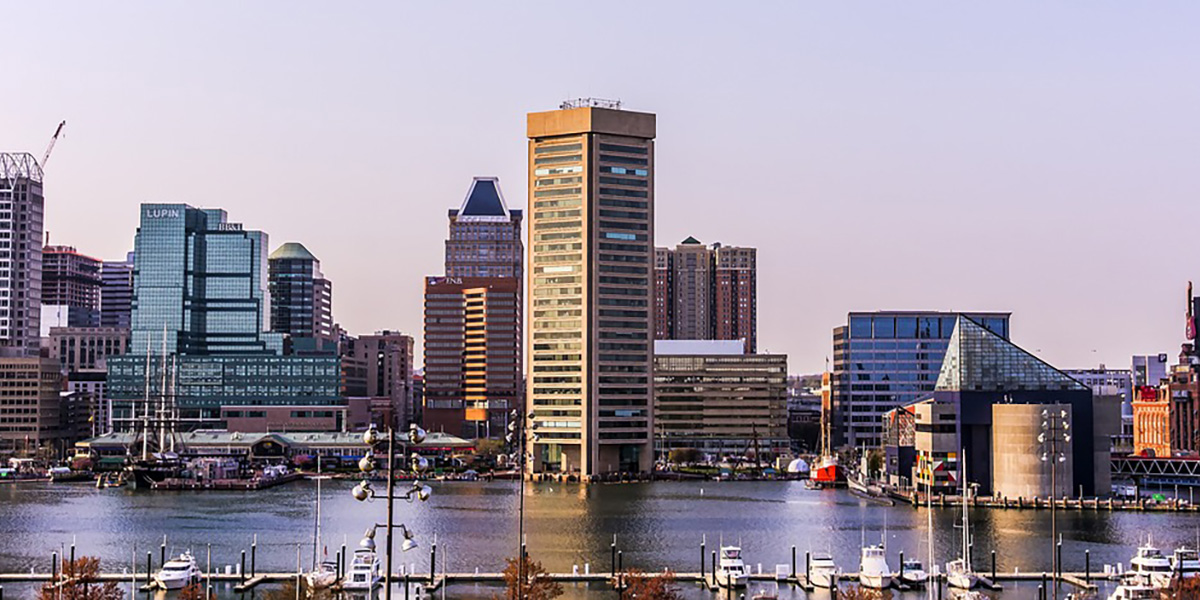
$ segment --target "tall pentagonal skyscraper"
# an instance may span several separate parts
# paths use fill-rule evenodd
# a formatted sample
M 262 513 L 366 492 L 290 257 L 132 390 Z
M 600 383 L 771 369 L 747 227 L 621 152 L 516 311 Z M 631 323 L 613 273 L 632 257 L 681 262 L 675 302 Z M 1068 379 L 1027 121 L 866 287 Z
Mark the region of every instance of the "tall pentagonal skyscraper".
M 584 480 L 615 473 L 650 471 L 652 464 L 653 331 L 654 173 L 655 114 L 621 110 L 619 103 L 591 99 L 566 102 L 557 110 L 527 115 L 530 230 L 528 248 L 530 326 L 527 330 L 527 410 L 538 438 L 532 444 L 533 471 L 579 475 Z
M 37 356 L 40 339 L 40 319 L 42 284 L 42 244 L 44 209 L 42 190 L 42 170 L 33 156 L 27 153 L 0 153 L 0 356 Z
M 449 210 L 449 238 L 445 244 L 445 277 L 510 277 L 520 279 L 523 275 L 523 246 L 521 236 L 522 210 L 509 209 L 505 203 L 498 179 L 494 177 L 475 177 L 460 208 Z

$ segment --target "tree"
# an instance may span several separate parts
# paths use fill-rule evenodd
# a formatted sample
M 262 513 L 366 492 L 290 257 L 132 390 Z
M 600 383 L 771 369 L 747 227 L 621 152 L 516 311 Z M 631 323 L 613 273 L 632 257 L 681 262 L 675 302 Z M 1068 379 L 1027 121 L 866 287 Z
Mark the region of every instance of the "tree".
M 704 456 L 699 450 L 692 448 L 678 448 L 670 451 L 668 455 L 668 461 L 675 464 L 688 463 L 693 463 L 700 462 Z
M 334 597 L 332 590 L 328 588 L 320 589 L 310 589 L 307 583 L 304 579 L 290 579 L 278 588 L 272 589 L 263 594 L 263 600 L 293 600 L 300 598 L 307 600 L 332 600 Z M 299 591 L 296 590 L 299 585 Z
M 882 472 L 884 464 L 884 453 L 879 450 L 872 450 L 868 455 L 867 465 L 868 471 L 867 476 L 873 476 L 879 474 Z
M 496 457 L 503 453 L 504 449 L 504 441 L 499 439 L 480 438 L 475 441 L 475 455 L 478 457 L 491 459 Z
M 668 571 L 661 573 L 649 574 L 636 570 L 628 570 L 620 575 L 626 587 L 622 596 L 639 600 L 683 600 L 676 584 L 674 574 Z
M 562 586 L 551 578 L 540 562 L 535 562 L 526 555 L 523 559 L 523 565 L 519 564 L 518 559 L 513 558 L 507 559 L 507 565 L 503 572 L 504 581 L 506 585 L 505 600 L 550 600 L 563 594 Z M 520 575 L 517 573 L 520 566 Z
M 125 594 L 116 581 L 99 582 L 100 566 L 98 557 L 78 557 L 74 562 L 63 558 L 59 581 L 46 583 L 41 589 L 38 596 L 39 600 L 121 600 Z
M 837 600 L 891 600 L 892 595 L 890 590 L 876 590 L 854 585 L 850 585 L 843 589 L 839 589 L 837 593 Z
M 1162 600 L 1200 600 L 1200 579 L 1194 578 L 1187 578 L 1185 579 L 1175 579 L 1169 589 L 1160 592 Z
M 205 596 L 203 588 L 200 582 L 196 581 L 189 584 L 180 590 L 178 600 L 203 600 Z

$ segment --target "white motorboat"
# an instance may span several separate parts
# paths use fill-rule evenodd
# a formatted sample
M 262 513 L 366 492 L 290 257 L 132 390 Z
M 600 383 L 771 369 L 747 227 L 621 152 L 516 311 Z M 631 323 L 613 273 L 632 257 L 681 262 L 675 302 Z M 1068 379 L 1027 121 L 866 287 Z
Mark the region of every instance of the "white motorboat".
M 193 556 L 187 551 L 177 557 L 167 561 L 155 576 L 155 580 L 159 587 L 168 590 L 179 590 L 192 583 L 199 581 L 201 577 L 201 573 Z
M 962 508 L 962 544 L 960 557 L 946 564 L 946 576 L 948 585 L 953 588 L 970 590 L 978 584 L 979 580 L 978 575 L 973 572 L 971 558 L 971 543 L 968 505 L 970 488 L 967 483 L 965 450 L 959 454 L 961 465 L 960 469 Z
M 830 554 L 816 554 L 812 556 L 809 566 L 809 576 L 811 585 L 821 588 L 832 589 L 836 587 L 840 573 Z
M 901 583 L 908 586 L 919 587 L 923 586 L 927 583 L 929 576 L 920 561 L 912 558 L 903 561 L 899 578 Z
M 1184 546 L 1176 549 L 1170 559 L 1173 574 L 1184 579 L 1200 576 L 1200 554 L 1194 549 Z
M 1143 583 L 1134 583 L 1126 582 L 1117 586 L 1113 592 L 1108 596 L 1108 600 L 1157 600 L 1159 597 L 1159 590 Z
M 342 587 L 347 590 L 371 590 L 378 586 L 382 579 L 382 571 L 381 562 L 372 545 L 370 549 L 366 547 L 357 549 L 354 554 L 348 570 L 348 575 L 343 582 Z
M 1155 588 L 1163 589 L 1170 585 L 1173 573 L 1171 563 L 1152 542 L 1148 542 L 1138 548 L 1135 556 L 1131 559 L 1129 575 L 1137 581 Z
M 736 546 L 721 546 L 719 553 L 719 562 L 714 574 L 717 584 L 723 587 L 731 587 L 735 588 L 744 587 L 748 580 L 748 573 L 741 555 L 741 548 Z
M 886 552 L 882 545 L 873 545 L 862 548 L 859 575 L 859 581 L 861 585 L 867 588 L 881 590 L 891 587 L 893 574 L 886 562 Z

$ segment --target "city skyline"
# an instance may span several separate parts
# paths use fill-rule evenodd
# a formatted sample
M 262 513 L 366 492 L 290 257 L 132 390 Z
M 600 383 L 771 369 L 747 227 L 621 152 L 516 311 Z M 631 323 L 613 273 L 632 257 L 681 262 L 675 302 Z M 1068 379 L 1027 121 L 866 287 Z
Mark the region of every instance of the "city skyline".
M 1171 58 L 1196 54 L 1182 9 L 1148 14 L 1128 8 L 1044 9 L 1036 20 L 999 10 L 959 8 L 932 14 L 881 6 L 868 15 L 835 8 L 787 9 L 779 20 L 725 13 L 735 26 L 779 37 L 730 34 L 732 44 L 680 58 L 657 46 L 642 72 L 615 76 L 591 56 L 572 73 L 499 89 L 489 103 L 456 96 L 450 81 L 472 72 L 494 84 L 517 74 L 536 49 L 523 39 L 501 48 L 486 6 L 462 15 L 469 51 L 448 56 L 443 75 L 421 66 L 342 72 L 342 53 L 363 52 L 366 64 L 450 44 L 405 23 L 407 41 L 359 41 L 342 48 L 302 35 L 322 19 L 333 18 L 334 39 L 345 43 L 350 29 L 376 26 L 366 20 L 301 8 L 267 38 L 278 46 L 261 49 L 249 32 L 278 14 L 269 6 L 248 8 L 236 22 L 164 8 L 79 11 L 59 23 L 38 7 L 12 8 L 29 27 L 4 43 L 39 48 L 38 38 L 92 40 L 98 30 L 120 39 L 80 57 L 78 42 L 51 45 L 18 66 L 18 78 L 44 87 L 44 93 L 0 99 L 0 124 L 7 150 L 40 154 L 59 119 L 70 121 L 46 173 L 46 225 L 52 240 L 111 262 L 130 250 L 141 202 L 175 202 L 226 209 L 279 242 L 300 241 L 322 257 L 323 269 L 340 286 L 336 319 L 350 331 L 421 330 L 421 278 L 441 262 L 442 211 L 460 198 L 462 181 L 474 176 L 498 175 L 519 209 L 524 183 L 523 115 L 580 95 L 621 97 L 629 110 L 655 112 L 661 119 L 656 238 L 666 245 L 688 237 L 759 248 L 760 351 L 790 355 L 792 372 L 818 372 L 832 352 L 829 331 L 854 310 L 1012 311 L 1012 340 L 1064 369 L 1128 365 L 1130 354 L 1175 353 L 1183 340 L 1181 294 L 1187 279 L 1200 279 L 1189 259 L 1189 224 L 1200 216 L 1197 181 L 1187 173 L 1187 153 L 1197 136 L 1195 66 Z M 689 48 L 719 31 L 712 20 L 683 14 L 677 23 L 653 18 L 653 33 Z M 208 58 L 195 43 L 149 56 L 161 36 L 227 35 L 234 51 Z M 371 238 L 394 241 L 411 261 L 365 261 L 354 242 Z M 316 76 L 294 77 L 275 60 L 290 50 L 285 66 L 305 64 Z M 197 190 L 199 180 L 233 185 L 219 198 Z M 627 60 L 638 52 L 615 43 L 606 61 Z M 569 9 L 554 17 L 535 15 L 538 28 L 571 18 Z M 414 113 L 458 116 L 426 126 Z M 888 26 L 896 15 L 913 17 L 901 31 Z M 640 23 L 616 42 L 652 32 Z M 1075 43 L 1063 45 L 1057 33 L 1069 26 Z M 333 189 L 338 210 L 322 210 Z M 324 80 L 329 86 L 310 93 L 311 82 Z M 408 81 L 430 93 L 409 94 Z M 497 47 L 494 57 L 469 52 Z M 713 86 L 711 74 L 731 84 Z M 301 210 L 279 210 L 294 200 Z

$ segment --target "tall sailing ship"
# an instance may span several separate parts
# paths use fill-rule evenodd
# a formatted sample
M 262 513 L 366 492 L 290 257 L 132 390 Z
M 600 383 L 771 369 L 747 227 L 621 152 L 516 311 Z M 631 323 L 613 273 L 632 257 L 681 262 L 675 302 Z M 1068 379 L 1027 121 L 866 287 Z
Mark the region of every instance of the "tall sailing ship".
M 139 420 L 137 414 L 138 406 L 133 404 L 134 418 L 141 422 L 134 443 L 130 445 L 130 459 L 126 472 L 135 489 L 149 489 L 157 482 L 180 475 L 186 465 L 177 453 L 184 449 L 178 434 L 179 415 L 174 401 L 175 395 L 177 363 L 173 355 L 168 363 L 166 348 L 166 336 L 164 331 L 162 352 L 157 362 L 160 379 L 159 392 L 156 397 L 151 397 L 151 356 L 148 348 L 146 355 L 144 396 Z M 134 449 L 140 446 L 140 454 L 133 456 Z

